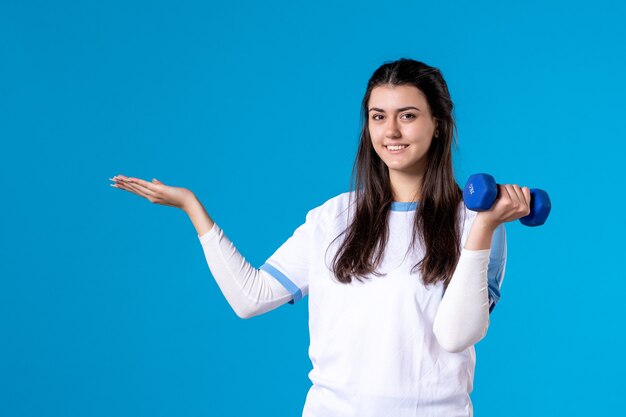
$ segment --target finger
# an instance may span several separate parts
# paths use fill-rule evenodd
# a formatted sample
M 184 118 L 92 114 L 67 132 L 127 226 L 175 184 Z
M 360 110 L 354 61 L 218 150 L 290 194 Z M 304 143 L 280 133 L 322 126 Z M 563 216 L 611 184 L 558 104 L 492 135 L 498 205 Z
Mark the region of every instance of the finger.
M 129 189 L 127 185 L 120 181 L 120 182 L 117 183 L 113 185 L 111 185 L 115 187 L 131 193 L 134 194 L 138 194 L 133 190 Z
M 131 177 L 127 179 L 128 182 L 141 186 L 147 189 L 152 191 L 156 191 L 155 183 L 154 185 L 153 183 L 137 178 Z
M 516 205 L 520 205 L 522 203 L 519 201 L 519 197 L 516 192 L 512 184 L 506 184 L 506 187 L 509 193 L 511 200 L 512 203 Z
M 517 184 L 513 184 L 512 187 L 515 193 L 520 204 L 525 205 L 526 205 L 526 200 L 520 186 Z
M 510 201 L 511 197 L 508 188 L 504 185 L 500 184 L 502 185 L 499 185 L 500 191 L 500 198 L 503 199 L 509 199 Z
M 137 188 L 137 186 L 127 181 L 120 181 L 119 183 L 120 187 L 125 190 L 132 193 L 144 198 L 152 198 L 147 194 L 141 189 Z
M 531 201 L 531 193 L 529 188 L 527 187 L 522 187 L 522 190 L 524 194 L 526 201 L 529 207 L 530 207 Z
M 514 188 L 518 196 L 520 204 L 520 208 L 524 209 L 523 210 L 523 215 L 528 215 L 530 212 L 530 204 L 525 195 L 524 192 L 520 186 L 516 184 L 514 184 Z
M 126 177 L 122 175 L 117 175 L 109 179 L 115 182 L 113 183 L 115 184 L 110 184 L 112 187 L 117 188 L 133 193 L 135 193 L 134 191 L 128 188 L 128 186 L 127 177 Z
M 155 184 L 142 180 L 134 178 L 130 178 L 124 182 L 133 186 L 137 189 L 146 194 L 150 196 L 155 196 L 156 192 Z
M 119 181 L 115 183 L 117 184 L 112 185 L 115 186 L 117 188 L 122 189 L 126 191 L 134 193 L 135 192 L 127 187 L 129 186 L 122 181 Z
M 147 199 L 149 199 L 153 197 L 153 196 L 147 193 L 144 188 L 140 188 L 135 184 L 124 182 L 124 187 L 130 191 L 138 195 Z

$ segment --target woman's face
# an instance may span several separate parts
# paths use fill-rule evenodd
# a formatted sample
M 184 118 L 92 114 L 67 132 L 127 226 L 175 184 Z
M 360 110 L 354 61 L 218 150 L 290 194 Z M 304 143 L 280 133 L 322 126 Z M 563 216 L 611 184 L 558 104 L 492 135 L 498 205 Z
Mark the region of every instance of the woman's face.
M 432 116 L 425 95 L 417 88 L 410 85 L 393 86 L 383 85 L 372 89 L 368 105 L 368 125 L 372 143 L 376 153 L 385 163 L 389 169 L 410 174 L 421 174 L 426 167 L 427 155 L 436 126 L 436 121 Z M 394 146 L 405 145 L 401 150 L 388 149 L 390 145 Z

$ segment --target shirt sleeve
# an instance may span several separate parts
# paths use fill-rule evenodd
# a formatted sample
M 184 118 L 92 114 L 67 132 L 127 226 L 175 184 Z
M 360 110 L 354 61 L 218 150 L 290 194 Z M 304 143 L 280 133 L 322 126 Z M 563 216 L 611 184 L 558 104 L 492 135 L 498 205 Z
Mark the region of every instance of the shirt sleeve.
M 208 266 L 223 294 L 237 315 L 241 318 L 248 318 L 262 314 L 284 304 L 292 298 L 291 294 L 271 276 L 264 271 L 254 268 L 240 253 L 218 225 L 214 224 L 208 232 L 198 237 L 202 246 Z
M 503 222 L 495 230 L 492 239 L 491 250 L 489 258 L 488 271 L 488 289 L 490 306 L 489 309 L 489 313 L 491 313 L 500 299 L 501 297 L 501 288 L 505 272 L 507 252 L 506 237 L 506 231 Z
M 490 320 L 489 316 L 500 296 L 500 287 L 502 283 L 506 258 L 506 247 L 504 223 L 494 230 L 491 247 L 483 250 L 470 250 L 463 248 L 454 273 L 441 301 L 433 323 L 433 331 L 440 345 L 449 352 L 459 352 L 478 342 L 486 335 Z
M 487 279 L 487 271 L 490 249 L 480 250 L 470 250 L 463 248 L 455 270 L 438 308 L 433 324 L 433 331 L 440 345 L 449 352 L 461 352 L 482 339 L 486 334 L 489 323 L 489 315 L 488 311 L 489 301 Z
M 318 227 L 318 219 L 321 207 L 319 206 L 308 212 L 304 223 L 297 228 L 294 232 L 265 262 L 259 269 L 266 272 L 273 277 L 286 289 L 292 294 L 292 300 L 288 302 L 293 305 L 308 294 L 310 264 L 315 247 L 316 241 L 316 234 Z

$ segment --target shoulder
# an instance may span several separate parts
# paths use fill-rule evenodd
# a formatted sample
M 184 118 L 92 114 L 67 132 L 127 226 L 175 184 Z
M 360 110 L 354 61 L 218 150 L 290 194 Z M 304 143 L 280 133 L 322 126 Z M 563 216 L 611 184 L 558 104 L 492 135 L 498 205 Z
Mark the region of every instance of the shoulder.
M 355 192 L 353 191 L 347 191 L 349 192 L 344 192 L 327 199 L 322 203 L 317 206 L 312 210 L 322 211 L 327 213 L 331 213 L 335 212 L 340 211 L 347 208 L 350 204 L 354 204 Z
M 350 207 L 354 207 L 356 194 L 354 191 L 347 191 L 329 198 L 317 206 L 310 210 L 307 216 L 313 218 L 319 222 L 330 223 L 336 222 L 337 219 L 346 217 Z

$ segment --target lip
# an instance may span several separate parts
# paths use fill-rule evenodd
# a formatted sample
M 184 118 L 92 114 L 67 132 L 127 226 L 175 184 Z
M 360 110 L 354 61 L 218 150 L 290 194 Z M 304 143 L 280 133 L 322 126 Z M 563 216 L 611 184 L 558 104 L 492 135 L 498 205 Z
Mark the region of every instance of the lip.
M 391 154 L 398 154 L 403 152 L 411 145 L 405 144 L 395 144 L 391 145 L 383 145 L 384 149 Z M 406 145 L 406 147 L 402 149 L 398 150 L 393 150 L 393 151 L 387 148 L 387 146 L 403 146 L 401 145 Z

